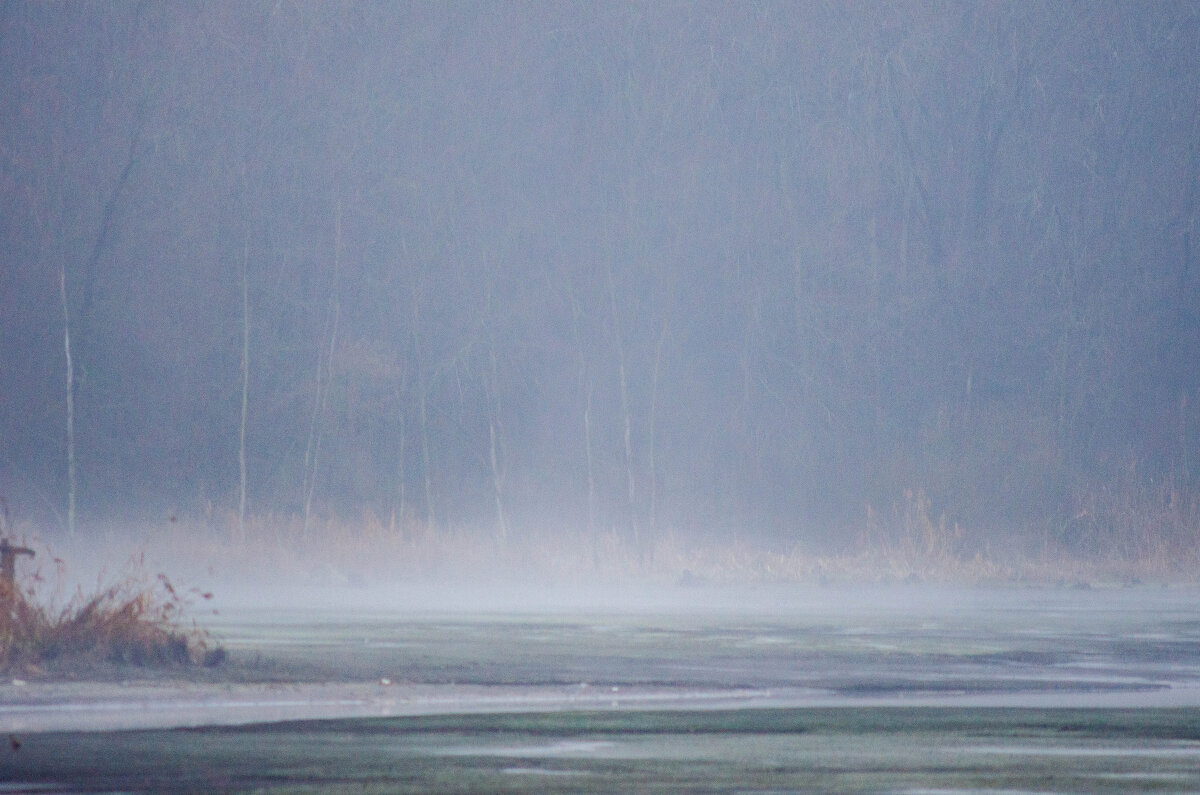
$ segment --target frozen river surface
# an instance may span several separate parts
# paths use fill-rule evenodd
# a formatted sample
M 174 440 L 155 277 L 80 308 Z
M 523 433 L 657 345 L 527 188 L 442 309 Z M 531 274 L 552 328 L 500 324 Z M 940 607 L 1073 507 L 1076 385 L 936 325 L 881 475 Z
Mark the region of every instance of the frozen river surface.
M 231 652 L 228 668 L 190 680 L 0 684 L 0 728 L 22 747 L 5 752 L 0 778 L 38 787 L 122 789 L 156 788 L 280 788 L 546 791 L 847 789 L 1200 790 L 1200 591 L 1176 588 L 1074 589 L 790 588 L 751 589 L 681 588 L 622 593 L 619 605 L 594 593 L 507 590 L 475 595 L 419 589 L 370 592 L 353 589 L 226 598 L 214 614 L 197 617 Z

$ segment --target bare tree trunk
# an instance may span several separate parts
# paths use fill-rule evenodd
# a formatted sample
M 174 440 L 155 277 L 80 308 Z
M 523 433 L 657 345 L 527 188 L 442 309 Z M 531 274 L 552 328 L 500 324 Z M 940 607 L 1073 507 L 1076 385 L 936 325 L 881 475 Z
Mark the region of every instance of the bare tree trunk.
M 303 535 L 307 536 L 310 528 L 311 508 L 319 467 L 319 456 L 323 434 L 324 418 L 328 395 L 333 375 L 333 364 L 340 314 L 339 285 L 341 239 L 342 235 L 342 211 L 340 199 L 336 207 L 333 287 L 327 319 L 328 346 L 323 355 L 319 350 L 313 414 L 310 425 L 309 441 L 306 450 L 306 486 L 304 492 L 303 523 Z M 324 361 L 324 377 L 322 380 L 322 357 Z
M 73 538 L 75 534 L 76 514 L 76 473 L 74 427 L 74 375 L 70 339 L 70 326 L 64 267 L 60 269 L 60 290 L 64 319 L 64 345 L 66 361 L 66 423 L 68 478 L 68 504 L 67 519 L 68 535 Z
M 661 368 L 662 353 L 667 333 L 667 324 L 664 320 L 656 345 L 652 379 L 650 412 L 649 416 L 647 460 L 650 481 L 649 486 L 649 531 L 652 544 L 657 536 L 657 494 L 658 488 L 655 455 L 655 435 L 659 379 Z
M 303 508 L 303 529 L 306 534 L 309 524 L 312 494 L 315 487 L 316 469 L 320 443 L 319 424 L 324 403 L 323 383 L 324 379 L 326 350 L 325 341 L 332 324 L 332 307 L 328 307 L 321 341 L 318 347 L 318 358 L 315 374 L 313 404 L 303 466 L 302 496 Z
M 1183 484 L 1190 483 L 1190 461 L 1188 439 L 1188 407 L 1187 392 L 1181 389 L 1178 405 L 1179 420 L 1178 424 L 1179 444 L 1179 458 Z
M 426 385 L 422 377 L 419 392 L 419 416 L 421 435 L 424 491 L 426 507 L 426 521 L 428 529 L 434 529 L 436 525 L 431 469 L 431 462 L 426 401 Z
M 422 353 L 422 339 L 420 331 L 421 317 L 421 300 L 418 290 L 414 289 L 411 296 L 411 334 L 413 354 L 416 364 L 417 396 L 418 400 L 417 417 L 420 438 L 422 475 L 425 510 L 426 532 L 436 529 L 436 519 L 432 473 L 432 458 L 429 434 L 429 425 L 427 407 L 428 380 L 424 368 L 421 363 Z
M 593 389 L 589 378 L 585 386 L 584 431 L 585 451 L 587 467 L 587 480 L 588 492 L 587 496 L 588 524 L 589 535 L 594 534 L 596 524 L 597 502 L 594 466 L 594 457 L 592 445 L 592 432 L 591 417 Z
M 632 421 L 630 404 L 628 394 L 628 383 L 622 336 L 615 295 L 615 286 L 610 266 L 608 273 L 608 281 L 611 311 L 617 352 L 620 394 L 623 422 L 623 438 L 629 512 L 632 541 L 640 556 L 641 552 L 636 499 L 636 484 L 632 444 Z
M 497 537 L 501 542 L 507 538 L 507 525 L 505 515 L 503 499 L 503 478 L 498 465 L 496 422 L 493 418 L 489 423 L 490 445 L 490 458 L 494 491 L 494 497 L 497 516 Z
M 314 377 L 314 390 L 313 401 L 309 432 L 307 438 L 302 470 L 301 502 L 307 507 L 309 497 L 313 457 L 321 405 L 325 350 L 324 340 L 328 332 L 330 320 L 329 310 L 327 309 L 326 319 L 323 327 L 321 340 L 318 346 L 318 357 Z
M 393 501 L 389 525 L 389 531 L 395 534 L 397 527 L 397 519 L 399 518 L 401 525 L 407 512 L 407 500 L 405 454 L 406 430 L 405 415 L 401 409 L 398 423 L 400 432 L 399 437 L 397 456 L 396 481 L 396 489 L 393 495 Z M 397 394 L 397 404 L 402 405 L 402 396 Z M 399 387 L 396 392 L 400 392 Z
M 97 235 L 82 274 L 82 296 L 76 316 L 77 347 L 83 375 L 83 384 L 87 382 L 87 369 L 90 358 L 92 313 L 98 283 L 101 259 L 116 222 L 118 203 L 136 160 L 135 154 L 139 143 L 142 123 L 140 116 L 130 143 L 125 163 L 111 192 L 105 202 Z
M 329 312 L 328 333 L 328 345 L 323 357 L 319 354 L 317 385 L 312 422 L 310 426 L 309 450 L 311 448 L 311 460 L 308 469 L 307 485 L 304 497 L 303 531 L 306 536 L 310 528 L 311 506 L 319 469 L 319 457 L 323 434 L 324 418 L 333 370 L 333 359 L 339 323 L 340 306 L 336 296 L 331 301 Z M 324 378 L 321 373 L 321 358 L 324 358 Z
M 490 346 L 490 384 L 492 395 L 492 406 L 489 421 L 490 451 L 490 461 L 497 518 L 497 537 L 502 541 L 506 538 L 508 529 L 505 515 L 503 495 L 504 475 L 498 450 L 498 427 L 500 420 L 500 404 L 497 367 L 495 348 Z
M 242 381 L 239 433 L 239 467 L 240 483 L 239 516 L 238 530 L 240 539 L 244 540 L 247 498 L 247 479 L 246 434 L 248 406 L 249 358 L 249 314 L 248 291 L 248 252 L 249 234 L 247 231 L 244 243 L 242 270 L 242 312 L 243 316 L 241 369 Z
M 580 313 L 579 305 L 573 290 L 570 294 L 573 320 L 573 334 L 579 361 L 579 386 L 584 395 L 585 402 L 583 416 L 584 448 L 586 460 L 587 482 L 587 529 L 589 538 L 594 538 L 596 519 L 596 493 L 592 438 L 591 416 L 592 404 L 592 386 L 584 348 L 579 327 Z
M 86 383 L 87 363 L 87 348 L 91 336 L 88 331 L 98 278 L 99 263 L 115 223 L 118 200 L 129 178 L 136 160 L 135 154 L 140 141 L 141 119 L 139 115 L 123 167 L 111 192 L 105 202 L 98 231 L 83 272 L 82 300 L 76 319 L 78 335 L 77 344 Z M 60 267 L 60 290 L 64 319 L 64 345 L 67 369 L 67 425 L 68 501 L 67 524 L 69 536 L 74 537 L 76 526 L 76 509 L 77 477 L 75 455 L 74 416 L 74 401 L 76 388 L 74 374 L 74 359 L 71 349 L 70 318 L 64 267 Z

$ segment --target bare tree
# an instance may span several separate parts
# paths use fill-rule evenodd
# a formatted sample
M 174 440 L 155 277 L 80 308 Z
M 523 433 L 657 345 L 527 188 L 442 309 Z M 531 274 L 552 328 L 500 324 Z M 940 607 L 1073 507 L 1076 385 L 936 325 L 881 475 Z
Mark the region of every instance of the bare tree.
M 339 277 L 342 242 L 342 206 L 340 198 L 336 203 L 335 220 L 335 237 L 333 271 L 333 288 L 330 296 L 326 327 L 327 343 L 323 340 L 319 350 L 314 395 L 314 405 L 305 457 L 305 473 L 303 519 L 303 532 L 307 536 L 310 526 L 312 502 L 319 470 L 319 460 L 324 427 L 324 417 L 332 378 L 340 315 Z
M 68 501 L 67 522 L 69 535 L 73 537 L 75 533 L 76 505 L 76 478 L 74 416 L 74 373 L 71 349 L 70 324 L 67 293 L 65 268 L 60 268 L 60 293 L 62 301 L 65 357 L 66 361 L 66 428 L 68 479 Z
M 238 527 L 239 537 L 244 539 L 246 514 L 247 490 L 246 430 L 247 424 L 249 383 L 249 331 L 250 327 L 248 281 L 249 231 L 245 235 L 242 256 L 241 281 L 242 325 L 241 368 L 241 392 L 239 434 L 239 510 Z
M 587 493 L 586 499 L 587 517 L 587 529 L 589 536 L 593 536 L 596 528 L 597 497 L 592 424 L 593 385 L 580 328 L 581 310 L 579 301 L 573 288 L 568 286 L 572 311 L 572 332 L 578 360 L 578 385 L 583 396 L 584 404 L 582 413 L 584 450 L 586 467 Z
M 624 465 L 626 478 L 629 519 L 633 545 L 641 552 L 636 495 L 636 477 L 632 439 L 632 410 L 630 404 L 625 350 L 616 296 L 616 289 L 610 264 L 607 274 L 611 316 L 618 369 L 618 376 L 623 436 Z
M 493 342 L 488 348 L 489 370 L 487 378 L 487 391 L 490 395 L 489 408 L 489 458 L 496 512 L 496 532 L 498 539 L 502 541 L 507 537 L 508 527 L 504 504 L 504 486 L 506 470 L 506 462 L 501 448 L 503 444 L 501 421 L 501 409 L 496 350 Z

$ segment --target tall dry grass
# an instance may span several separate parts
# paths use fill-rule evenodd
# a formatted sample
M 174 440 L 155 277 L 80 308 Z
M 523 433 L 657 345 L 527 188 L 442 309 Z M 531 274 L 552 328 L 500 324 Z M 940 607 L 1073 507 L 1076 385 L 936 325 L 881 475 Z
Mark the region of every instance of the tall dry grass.
M 190 595 L 180 593 L 163 573 L 151 579 L 134 567 L 126 575 L 87 596 L 80 588 L 64 605 L 53 593 L 48 597 L 40 586 L 45 580 L 37 573 L 24 588 L 20 577 L 14 587 L 0 582 L 0 671 L 23 670 L 37 672 L 48 666 L 63 667 L 101 662 L 142 666 L 215 665 L 224 660 L 224 650 L 210 645 L 207 634 L 195 626 L 185 627 L 184 614 Z M 201 599 L 212 595 L 196 594 Z
M 610 584 L 900 583 L 987 584 L 1119 584 L 1137 581 L 1196 583 L 1200 577 L 1200 499 L 1166 487 L 1152 487 L 1131 483 L 1077 495 L 1073 520 L 1055 527 L 1030 529 L 1022 536 L 954 522 L 920 489 L 909 490 L 883 511 L 866 511 L 861 522 L 833 534 L 842 542 L 816 546 L 708 536 L 691 528 L 667 528 L 636 546 L 628 535 L 613 530 L 589 533 L 562 525 L 516 526 L 503 541 L 487 528 L 430 528 L 417 522 L 393 523 L 367 513 L 357 519 L 313 518 L 306 533 L 302 520 L 289 516 L 258 515 L 240 525 L 235 514 L 194 523 L 185 520 L 142 529 L 132 543 L 153 561 L 154 570 L 170 571 L 173 579 L 219 589 L 223 584 L 349 586 L 407 582 Z M 112 596 L 104 604 L 118 613 L 133 595 Z M 136 604 L 125 611 L 145 616 L 155 610 Z
M 1030 567 L 1050 577 L 1054 571 L 1101 572 L 1110 578 L 1128 581 L 1196 581 L 1200 576 L 1200 496 L 1181 488 L 1169 479 L 1154 484 L 1128 476 L 1100 487 L 1078 488 L 1072 497 L 1072 510 L 1069 518 L 1045 529 L 1040 549 Z
M 400 580 L 421 581 L 514 582 L 556 584 L 725 584 L 865 582 L 991 582 L 1009 577 L 1010 570 L 967 548 L 961 528 L 931 515 L 930 503 L 921 493 L 912 493 L 887 521 L 868 522 L 866 528 L 844 534 L 849 541 L 840 552 L 818 554 L 799 543 L 771 547 L 746 539 L 721 540 L 670 528 L 636 546 L 628 535 L 617 532 L 588 533 L 564 527 L 516 528 L 502 541 L 486 530 L 450 529 L 435 531 L 416 523 L 397 527 L 368 514 L 356 523 L 332 519 L 311 520 L 307 534 L 298 518 L 254 516 L 239 528 L 234 518 L 207 526 L 172 526 L 146 534 L 146 548 L 158 562 L 191 561 L 190 577 L 218 583 L 275 583 L 352 586 Z

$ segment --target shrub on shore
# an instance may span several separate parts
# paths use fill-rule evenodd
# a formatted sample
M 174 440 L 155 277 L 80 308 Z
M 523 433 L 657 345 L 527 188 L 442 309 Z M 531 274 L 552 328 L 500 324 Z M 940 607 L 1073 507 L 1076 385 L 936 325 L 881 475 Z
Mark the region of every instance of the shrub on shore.
M 0 582 L 0 671 L 27 669 L 73 659 L 141 666 L 215 666 L 225 659 L 224 649 L 209 646 L 207 634 L 197 628 L 185 629 L 182 614 L 189 601 L 161 574 L 149 580 L 135 572 L 87 597 L 81 590 L 62 607 L 40 601 L 33 587 L 24 590 L 14 584 Z M 199 594 L 208 599 L 212 594 Z

